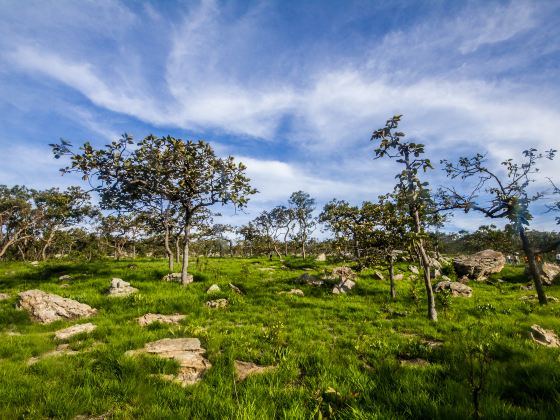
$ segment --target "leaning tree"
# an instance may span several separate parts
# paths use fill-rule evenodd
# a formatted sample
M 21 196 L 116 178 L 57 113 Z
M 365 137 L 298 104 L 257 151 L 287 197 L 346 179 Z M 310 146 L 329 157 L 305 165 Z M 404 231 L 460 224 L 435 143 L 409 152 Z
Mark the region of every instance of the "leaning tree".
M 434 168 L 429 159 L 423 157 L 425 150 L 424 144 L 404 141 L 405 134 L 397 130 L 402 115 L 396 115 L 387 121 L 384 127 L 373 132 L 371 140 L 378 144 L 374 151 L 376 159 L 387 157 L 393 159 L 402 166 L 402 170 L 396 175 L 397 183 L 395 187 L 395 196 L 399 205 L 406 209 L 409 216 L 410 231 L 409 235 L 412 247 L 416 253 L 421 264 L 427 296 L 428 310 L 428 316 L 431 321 L 438 321 L 430 275 L 431 262 L 425 247 L 425 242 L 427 238 L 426 229 L 434 220 L 430 215 L 433 201 L 427 182 L 420 180 L 420 173 Z
M 77 154 L 73 152 L 71 144 L 66 141 L 52 145 L 55 157 L 70 155 L 71 165 L 61 170 L 65 172 L 82 172 L 84 177 L 100 195 L 102 205 L 106 208 L 122 208 L 133 210 L 149 207 L 155 202 L 160 203 L 162 199 L 174 204 L 177 208 L 176 221 L 182 234 L 182 245 L 183 263 L 181 275 L 181 283 L 186 284 L 193 280 L 188 275 L 189 251 L 190 238 L 194 219 L 204 210 L 216 205 L 233 205 L 237 210 L 245 207 L 251 194 L 257 193 L 249 184 L 249 179 L 245 174 L 245 166 L 241 163 L 237 163 L 233 157 L 221 158 L 217 157 L 210 144 L 204 141 L 185 141 L 169 136 L 164 137 L 148 136 L 138 143 L 135 149 L 130 150 L 130 146 L 134 144 L 133 138 L 125 133 L 122 138 L 100 149 L 94 149 L 90 143 L 85 143 Z
M 472 210 L 479 212 L 491 219 L 507 219 L 515 228 L 520 238 L 523 251 L 527 259 L 529 270 L 535 286 L 540 304 L 546 304 L 547 300 L 542 283 L 540 269 L 537 263 L 535 255 L 545 250 L 535 251 L 527 234 L 527 229 L 532 219 L 530 208 L 531 204 L 546 197 L 547 191 L 543 189 L 535 191 L 530 187 L 536 180 L 535 176 L 539 171 L 538 162 L 544 159 L 553 160 L 556 150 L 549 150 L 544 153 L 539 153 L 537 149 L 531 148 L 523 152 L 523 160 L 519 162 L 509 158 L 501 163 L 504 170 L 494 169 L 489 166 L 485 155 L 477 154 L 473 157 L 462 157 L 456 162 L 442 160 L 446 173 L 451 179 L 461 179 L 461 186 L 465 186 L 465 180 L 474 179 L 474 184 L 468 192 L 459 191 L 455 186 L 441 188 L 438 194 L 443 207 L 450 209 L 462 209 L 467 213 Z

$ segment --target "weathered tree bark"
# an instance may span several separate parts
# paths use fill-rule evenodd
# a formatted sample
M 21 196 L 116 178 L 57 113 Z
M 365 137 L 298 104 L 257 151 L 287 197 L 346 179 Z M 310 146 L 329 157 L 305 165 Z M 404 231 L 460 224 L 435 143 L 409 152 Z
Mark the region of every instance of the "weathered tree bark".
M 181 282 L 184 286 L 190 283 L 188 276 L 189 253 L 190 231 L 190 222 L 187 222 L 184 229 L 183 248 L 183 262 L 181 274 Z
M 524 227 L 520 224 L 518 229 L 522 244 L 522 248 L 527 258 L 528 262 L 529 271 L 533 280 L 537 294 L 539 302 L 542 305 L 547 304 L 547 298 L 545 294 L 541 278 L 540 271 L 535 258 L 535 254 L 529 240 L 526 235 Z
M 172 273 L 174 268 L 174 258 L 173 253 L 170 247 L 169 241 L 170 237 L 170 230 L 168 225 L 166 225 L 165 228 L 164 244 L 166 253 L 168 260 L 168 269 L 170 273 Z
M 389 268 L 390 289 L 391 298 L 396 301 L 396 291 L 394 277 L 394 257 L 391 253 L 387 256 L 387 260 Z
M 176 256 L 176 263 L 179 264 L 181 263 L 181 236 L 179 235 L 178 234 L 175 240 Z

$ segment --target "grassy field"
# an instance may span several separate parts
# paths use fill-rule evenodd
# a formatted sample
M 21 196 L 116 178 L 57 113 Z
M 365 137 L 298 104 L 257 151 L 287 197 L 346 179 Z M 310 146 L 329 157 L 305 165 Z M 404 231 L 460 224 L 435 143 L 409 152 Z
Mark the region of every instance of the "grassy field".
M 124 419 L 214 419 L 325 418 L 358 419 L 427 418 L 456 419 L 473 417 L 473 393 L 480 389 L 480 415 L 485 418 L 557 418 L 560 414 L 560 350 L 537 345 L 529 339 L 528 328 L 535 323 L 560 333 L 560 304 L 554 302 L 544 307 L 521 301 L 523 281 L 522 268 L 508 267 L 500 275 L 492 277 L 493 283 L 471 283 L 473 298 L 439 298 L 439 323 L 427 321 L 423 286 L 408 280 L 405 266 L 399 266 L 406 279 L 397 283 L 398 301 L 390 301 L 388 281 L 374 280 L 373 269 L 359 273 L 356 287 L 347 295 L 334 296 L 327 287 L 296 286 L 294 280 L 305 272 L 318 273 L 333 265 L 286 261 L 287 269 L 280 262 L 263 259 L 209 259 L 191 267 L 196 281 L 187 287 L 159 281 L 166 272 L 166 262 L 157 260 L 135 260 L 137 270 L 126 268 L 132 261 L 83 263 L 47 262 L 36 267 L 23 263 L 0 263 L 0 292 L 12 294 L 12 298 L 0 302 L 0 418 L 69 418 L 109 414 L 109 418 Z M 185 388 L 153 376 L 158 373 L 173 373 L 177 366 L 172 362 L 152 357 L 133 358 L 123 355 L 127 350 L 139 348 L 148 342 L 167 337 L 199 337 L 213 366 L 199 384 Z M 17 292 L 36 288 L 71 298 L 98 308 L 98 315 L 86 320 L 41 325 L 31 321 L 26 312 L 15 309 Z M 98 326 L 92 334 L 70 338 L 71 348 L 81 351 L 76 355 L 46 358 L 30 366 L 27 360 L 56 348 L 53 331 L 78 323 L 91 321 Z M 148 312 L 165 314 L 180 313 L 188 316 L 179 326 L 154 325 L 142 329 L 134 319 Z M 236 383 L 234 372 L 234 359 L 279 367 L 275 370 Z M 122 298 L 110 298 L 103 294 L 113 276 L 122 278 L 140 290 L 138 294 Z M 225 297 L 231 302 L 226 309 L 208 309 L 206 300 Z M 294 286 L 305 291 L 305 297 L 277 294 Z M 62 288 L 58 277 L 66 273 L 73 277 L 68 288 Z M 205 290 L 215 282 L 223 291 L 209 297 Z M 560 298 L 560 286 L 549 287 L 546 294 Z M 239 296 L 228 288 L 231 281 L 245 292 Z M 275 270 L 258 270 L 269 266 Z

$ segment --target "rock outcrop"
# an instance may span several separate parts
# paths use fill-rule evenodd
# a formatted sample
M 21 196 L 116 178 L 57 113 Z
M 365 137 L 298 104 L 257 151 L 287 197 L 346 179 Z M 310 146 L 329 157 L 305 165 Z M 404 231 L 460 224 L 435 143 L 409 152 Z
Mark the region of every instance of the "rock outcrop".
M 470 287 L 458 282 L 444 281 L 440 281 L 442 282 L 437 283 L 434 290 L 436 293 L 445 290 L 450 290 L 453 297 L 472 297 L 472 290 Z
M 333 295 L 334 294 L 345 294 L 349 291 L 353 289 L 355 286 L 355 282 L 351 280 L 347 279 L 348 280 L 344 280 L 340 281 L 337 285 L 336 284 L 332 290 Z
M 560 278 L 560 266 L 556 264 L 546 262 L 540 267 L 541 275 L 541 279 L 544 285 L 552 285 L 555 279 Z M 525 271 L 525 275 L 530 276 L 528 267 L 526 267 Z
M 560 347 L 560 340 L 556 334 L 551 330 L 547 330 L 543 328 L 536 324 L 531 326 L 530 331 L 531 338 L 537 343 L 549 347 Z
M 86 304 L 81 303 L 77 301 L 34 289 L 19 293 L 17 307 L 26 310 L 37 321 L 44 324 L 48 324 L 60 320 L 71 320 L 94 315 L 98 311 Z
M 176 382 L 184 386 L 195 384 L 201 380 L 203 375 L 211 366 L 210 362 L 204 357 L 205 349 L 201 347 L 200 339 L 194 338 L 166 338 L 158 341 L 147 343 L 142 349 L 127 351 L 126 356 L 135 356 L 141 354 L 151 354 L 162 358 L 171 359 L 177 361 L 179 365 L 179 370 L 177 374 L 173 375 L 162 375 L 162 378 Z
M 213 284 L 207 289 L 206 293 L 209 294 L 222 291 L 221 290 L 220 288 L 217 284 Z
M 454 267 L 458 277 L 461 276 L 466 276 L 474 280 L 484 280 L 488 274 L 499 273 L 503 268 L 505 266 L 506 260 L 504 256 L 501 252 L 490 250 L 485 250 L 471 255 L 465 255 L 455 258 L 454 263 Z

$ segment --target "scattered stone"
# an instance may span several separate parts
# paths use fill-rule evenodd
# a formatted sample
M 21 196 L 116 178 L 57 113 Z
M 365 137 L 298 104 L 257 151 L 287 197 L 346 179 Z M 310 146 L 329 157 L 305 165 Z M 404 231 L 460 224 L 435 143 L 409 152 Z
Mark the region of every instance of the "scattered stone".
M 354 280 L 356 276 L 356 274 L 350 267 L 344 266 L 338 266 L 340 267 L 335 267 L 332 272 L 332 275 L 336 278 L 340 279 L 341 281 L 350 280 Z
M 238 287 L 231 283 L 229 283 L 229 287 L 236 293 L 241 295 L 242 294 L 243 294 L 241 290 Z
M 29 263 L 31 264 L 31 265 L 35 267 L 39 265 L 39 262 L 37 261 L 33 261 Z
M 401 366 L 412 367 L 425 367 L 431 364 L 427 360 L 419 358 L 416 358 L 406 359 L 403 358 L 399 360 Z
M 186 315 L 178 314 L 169 315 L 155 314 L 149 313 L 137 318 L 139 326 L 146 326 L 151 324 L 157 322 L 164 324 L 177 324 L 186 317 Z
M 71 349 L 69 344 L 59 344 L 55 350 L 50 351 L 38 356 L 32 357 L 27 361 L 27 365 L 31 365 L 35 364 L 41 360 L 45 358 L 52 357 L 58 357 L 68 355 L 75 355 L 80 352 Z
M 221 298 L 222 299 L 213 300 L 206 302 L 206 306 L 210 308 L 222 308 L 227 306 L 229 304 L 228 303 L 227 299 Z
M 324 253 L 322 253 L 318 255 L 316 259 L 317 262 L 325 262 L 327 258 L 326 259 L 326 254 Z
M 112 278 L 111 285 L 108 291 L 108 296 L 126 296 L 135 293 L 139 290 L 133 287 L 127 282 L 119 278 Z
M 78 415 L 73 418 L 73 420 L 107 420 L 113 418 L 113 414 L 110 410 L 109 412 L 97 416 L 95 415 Z
M 540 267 L 541 275 L 541 279 L 544 285 L 552 285 L 555 279 L 560 278 L 560 266 L 556 264 L 546 262 Z M 530 276 L 529 268 L 527 266 L 525 269 L 525 275 Z
M 434 269 L 433 278 L 441 277 L 441 271 L 437 269 L 435 271 Z
M 59 281 L 67 281 L 72 280 L 72 276 L 68 275 L 63 275 L 58 278 Z
M 71 286 L 67 283 L 65 283 L 58 286 L 61 288 L 68 288 Z
M 443 281 L 447 281 L 451 282 L 452 281 L 451 278 L 447 277 L 449 276 L 443 275 L 442 274 L 441 278 Z
M 471 255 L 464 255 L 455 258 L 454 263 L 455 270 L 458 276 L 465 276 L 478 281 L 484 280 L 488 274 L 499 273 L 505 265 L 506 261 L 504 255 L 500 252 L 488 249 Z
M 169 273 L 162 278 L 162 281 L 171 282 L 176 282 L 181 283 L 181 273 Z M 187 274 L 187 284 L 191 283 L 195 280 L 194 279 L 193 275 L 189 274 Z
M 304 296 L 304 292 L 300 289 L 292 289 L 289 291 L 281 291 L 277 293 L 280 294 L 287 294 L 291 295 Z
M 212 284 L 208 289 L 206 293 L 209 294 L 222 291 L 221 290 L 220 287 L 216 284 Z
M 4 293 L 0 293 L 0 301 L 8 299 L 11 297 L 9 294 Z
M 409 271 L 413 273 L 414 274 L 419 275 L 419 271 L 418 268 L 414 265 L 410 265 L 409 267 Z
M 96 329 L 96 325 L 90 323 L 81 324 L 72 326 L 55 332 L 55 338 L 59 340 L 65 340 L 69 338 L 78 334 L 91 332 Z
M 271 267 L 262 267 L 257 269 L 260 271 L 274 271 L 275 269 Z
M 28 311 L 33 318 L 41 323 L 46 324 L 59 320 L 70 320 L 84 317 L 88 317 L 96 314 L 97 310 L 86 304 L 81 303 L 71 299 L 66 298 L 34 289 L 19 293 L 17 307 Z
M 530 333 L 531 337 L 536 343 L 550 347 L 560 347 L 560 340 L 556 334 L 551 330 L 546 330 L 536 324 L 533 324 L 530 329 Z
M 394 280 L 397 281 L 403 280 L 404 276 L 401 272 L 400 274 L 398 274 L 394 275 Z
M 307 273 L 305 273 L 302 275 L 297 279 L 295 281 L 296 284 L 304 284 L 314 286 L 320 286 L 324 284 L 324 282 L 315 276 Z
M 470 281 L 469 277 L 465 276 L 462 276 L 462 277 L 458 279 L 458 283 L 459 282 L 463 284 L 468 284 L 469 280 Z
M 171 359 L 179 362 L 179 370 L 177 374 L 173 375 L 161 375 L 164 379 L 173 381 L 185 386 L 194 384 L 200 381 L 205 372 L 211 367 L 210 361 L 203 357 L 206 349 L 202 348 L 198 338 L 167 338 L 145 344 L 144 348 L 135 350 L 127 351 L 124 355 L 131 356 L 135 356 L 141 354 L 152 354 L 167 359 Z
M 260 374 L 265 373 L 272 370 L 276 368 L 276 366 L 260 366 L 255 364 L 251 362 L 246 362 L 235 360 L 234 363 L 235 373 L 238 380 L 241 381 L 245 380 L 247 377 L 256 374 Z
M 335 286 L 332 290 L 333 295 L 334 294 L 344 294 L 351 290 L 355 287 L 355 282 L 351 280 L 343 280 Z
M 472 297 L 472 289 L 469 287 L 459 282 L 440 281 L 436 286 L 434 290 L 436 293 L 445 290 L 450 290 L 453 297 Z
M 139 267 L 135 264 L 130 264 L 126 267 L 130 270 L 135 270 Z
M 521 285 L 520 290 L 525 291 L 529 291 L 534 289 L 534 285 L 532 284 L 527 284 L 529 285 L 522 286 Z
M 382 273 L 378 271 L 375 271 L 374 273 L 374 277 L 375 277 L 379 280 L 384 280 L 384 277 Z
M 520 297 L 520 300 L 525 301 L 523 302 L 538 300 L 538 295 L 534 294 L 536 295 L 528 295 Z M 548 302 L 555 302 L 555 303 L 559 301 L 559 299 L 553 296 L 546 296 Z

